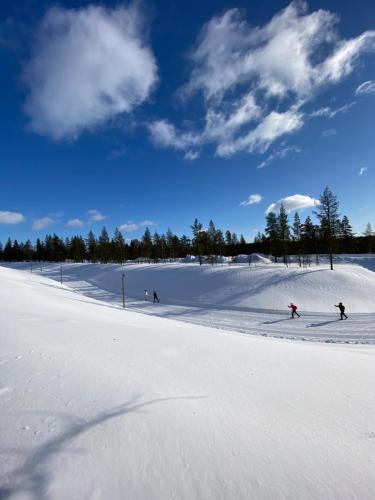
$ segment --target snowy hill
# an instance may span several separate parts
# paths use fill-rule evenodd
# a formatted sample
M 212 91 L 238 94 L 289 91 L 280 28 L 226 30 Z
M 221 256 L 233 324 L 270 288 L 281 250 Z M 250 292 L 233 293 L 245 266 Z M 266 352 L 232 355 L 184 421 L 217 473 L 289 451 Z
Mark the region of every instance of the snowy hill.
M 287 268 L 281 264 L 274 264 L 264 259 L 250 266 L 243 264 L 208 266 L 200 266 L 196 264 L 128 264 L 124 266 L 95 264 L 63 264 L 63 279 L 66 284 L 85 293 L 98 295 L 98 298 L 120 300 L 121 290 L 121 274 L 125 273 L 126 295 L 133 298 L 143 298 L 143 289 L 157 290 L 163 303 L 187 305 L 203 305 L 236 306 L 264 310 L 283 311 L 292 300 L 297 303 L 300 310 L 312 312 L 335 312 L 334 305 L 341 301 L 345 303 L 350 313 L 362 313 L 375 312 L 375 273 L 367 268 L 375 265 L 375 257 L 366 260 L 362 255 L 355 260 L 347 255 L 338 258 L 345 263 L 337 264 L 334 271 L 330 270 L 326 263 L 301 269 L 296 263 Z M 43 264 L 43 275 L 60 280 L 60 264 Z M 30 264 L 13 264 L 19 268 L 30 269 Z M 34 272 L 40 272 L 38 266 L 34 265 Z
M 328 498 L 371 499 L 375 488 L 374 466 L 375 406 L 373 390 L 375 351 L 373 346 L 346 346 L 292 342 L 228 333 L 127 311 L 79 294 L 35 273 L 0 268 L 0 343 L 0 401 L 2 405 L 0 471 L 0 499 L 5 500 L 80 500 L 87 498 L 98 500 L 158 500 L 163 498 L 216 500 L 309 499 Z M 71 266 L 81 272 L 89 273 L 88 266 Z M 107 271 L 102 269 L 102 283 L 107 282 Z M 134 268 L 133 274 L 145 276 L 143 270 Z M 216 269 L 206 272 L 217 279 Z M 235 279 L 230 269 L 226 279 Z M 98 284 L 100 279 L 100 268 L 96 268 Z

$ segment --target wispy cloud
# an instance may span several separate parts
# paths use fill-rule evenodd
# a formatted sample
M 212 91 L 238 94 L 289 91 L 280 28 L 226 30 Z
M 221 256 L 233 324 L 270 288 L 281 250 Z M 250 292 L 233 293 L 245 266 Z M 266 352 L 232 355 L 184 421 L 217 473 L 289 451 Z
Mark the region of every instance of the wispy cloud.
M 120 6 L 113 8 L 92 5 L 74 9 L 55 7 L 49 9 L 38 28 L 34 44 L 32 56 L 24 71 L 24 80 L 29 90 L 24 110 L 30 118 L 30 130 L 57 139 L 74 138 L 83 131 L 90 130 L 122 113 L 129 113 L 147 99 L 157 81 L 157 66 L 143 29 L 143 21 L 138 1 L 128 7 Z
M 346 104 L 338 108 L 334 109 L 330 107 L 324 107 L 316 110 L 311 113 L 312 118 L 313 117 L 325 117 L 332 118 L 336 116 L 338 114 L 343 114 L 348 112 L 356 103 L 356 101 L 352 101 L 352 102 Z
M 249 196 L 248 199 L 240 203 L 240 206 L 247 206 L 260 203 L 263 199 L 263 197 L 259 194 L 253 194 Z
M 358 172 L 358 175 L 361 176 L 365 174 L 367 172 L 368 168 L 366 167 L 361 167 Z
M 0 224 L 9 224 L 9 225 L 21 223 L 25 221 L 25 216 L 21 213 L 9 211 L 0 211 Z
M 51 217 L 47 216 L 45 217 L 44 217 L 37 219 L 34 220 L 32 226 L 33 229 L 38 230 L 46 228 L 51 226 L 55 223 L 55 219 Z
M 293 211 L 306 209 L 314 207 L 319 205 L 319 200 L 311 197 L 307 195 L 297 194 L 285 197 L 273 203 L 266 208 L 266 213 L 278 211 L 283 204 L 285 210 L 289 213 Z
M 280 149 L 276 150 L 271 154 L 264 160 L 259 164 L 257 166 L 258 170 L 265 167 L 272 162 L 278 159 L 280 159 L 285 158 L 288 154 L 293 153 L 299 153 L 302 151 L 298 146 L 292 145 L 291 146 L 287 146 L 283 147 Z
M 184 160 L 190 161 L 194 161 L 199 158 L 200 154 L 200 152 L 198 151 L 190 150 L 186 152 L 184 156 Z
M 375 31 L 367 31 L 352 39 L 341 39 L 337 31 L 338 17 L 333 13 L 322 9 L 309 13 L 305 1 L 295 1 L 279 12 L 264 26 L 252 26 L 247 23 L 242 9 L 231 9 L 218 16 L 213 17 L 201 30 L 194 48 L 190 51 L 191 73 L 188 82 L 179 92 L 185 101 L 198 93 L 202 94 L 204 108 L 203 127 L 192 124 L 178 128 L 168 120 L 157 120 L 148 126 L 154 143 L 161 147 L 169 147 L 184 151 L 208 144 L 214 144 L 217 155 L 229 157 L 240 152 L 251 153 L 263 153 L 277 140 L 302 128 L 307 117 L 312 115 L 304 113 L 304 106 L 316 96 L 321 89 L 336 85 L 352 72 L 361 53 L 374 50 Z M 335 110 L 328 108 L 315 116 L 333 116 L 346 111 L 355 104 L 350 103 Z
M 365 81 L 367 82 L 363 82 L 356 90 L 355 93 L 356 95 L 363 94 L 370 94 L 375 93 L 375 81 Z
M 338 134 L 336 129 L 325 129 L 327 130 L 323 130 L 321 134 L 321 137 L 326 138 L 332 137 L 337 135 Z

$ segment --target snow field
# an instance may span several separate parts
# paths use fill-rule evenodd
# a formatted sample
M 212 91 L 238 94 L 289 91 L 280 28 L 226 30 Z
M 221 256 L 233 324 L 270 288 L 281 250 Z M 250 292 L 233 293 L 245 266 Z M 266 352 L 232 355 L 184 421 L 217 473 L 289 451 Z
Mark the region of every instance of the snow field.
M 81 295 L 42 276 L 0 268 L 1 353 L 0 358 L 0 402 L 2 406 L 0 471 L 0 498 L 9 499 L 150 499 L 170 498 L 187 499 L 271 499 L 372 498 L 375 487 L 375 452 L 374 348 L 370 346 L 345 346 L 291 342 L 221 332 L 203 327 L 139 314 Z

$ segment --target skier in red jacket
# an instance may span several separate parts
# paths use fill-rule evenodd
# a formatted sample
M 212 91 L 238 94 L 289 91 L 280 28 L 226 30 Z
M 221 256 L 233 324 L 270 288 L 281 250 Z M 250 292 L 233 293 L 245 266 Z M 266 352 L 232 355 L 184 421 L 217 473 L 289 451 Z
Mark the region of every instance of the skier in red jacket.
M 294 319 L 294 315 L 297 315 L 299 318 L 300 316 L 297 312 L 297 306 L 294 304 L 292 303 L 288 306 L 291 310 L 292 314 L 291 318 Z

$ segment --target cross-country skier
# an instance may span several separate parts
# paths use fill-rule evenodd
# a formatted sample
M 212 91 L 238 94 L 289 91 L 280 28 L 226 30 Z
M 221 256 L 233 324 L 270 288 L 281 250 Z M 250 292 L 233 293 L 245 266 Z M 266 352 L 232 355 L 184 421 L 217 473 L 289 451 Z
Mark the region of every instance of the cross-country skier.
M 348 319 L 347 315 L 345 313 L 345 306 L 340 301 L 338 305 L 335 305 L 335 307 L 338 307 L 340 311 L 340 320 L 343 320 L 345 316 L 345 319 Z
M 297 306 L 294 304 L 292 303 L 287 307 L 291 309 L 292 316 L 290 317 L 293 319 L 294 319 L 294 315 L 297 315 L 299 318 L 300 316 L 297 312 Z
M 147 301 L 148 299 L 148 292 L 145 288 L 144 293 L 144 300 Z
M 159 303 L 159 299 L 156 291 L 154 289 L 153 291 L 153 301 L 154 303 L 157 302 Z

